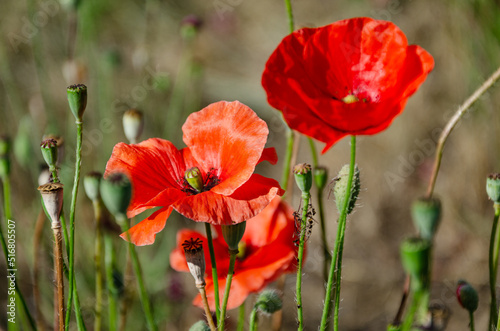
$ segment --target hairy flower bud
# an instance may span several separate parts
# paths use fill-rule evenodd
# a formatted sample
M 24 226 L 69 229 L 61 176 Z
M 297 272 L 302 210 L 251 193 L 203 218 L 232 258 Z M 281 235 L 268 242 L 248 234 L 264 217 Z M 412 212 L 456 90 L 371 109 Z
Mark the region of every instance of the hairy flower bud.
M 246 221 L 231 225 L 222 225 L 221 228 L 224 239 L 228 245 L 230 252 L 232 251 L 238 253 L 238 247 L 241 240 L 244 234 L 246 227 Z
M 307 193 L 311 190 L 312 184 L 312 176 L 311 165 L 304 163 L 300 164 L 298 164 L 294 166 L 293 171 L 297 185 L 301 191 L 301 192 L 306 193 Z
M 87 196 L 91 201 L 95 201 L 99 199 L 100 197 L 100 182 L 102 178 L 102 173 L 93 171 L 84 176 L 83 181 L 84 188 Z
M 124 134 L 131 144 L 134 144 L 138 142 L 139 138 L 142 133 L 144 124 L 143 116 L 142 112 L 136 109 L 129 109 L 124 113 L 123 118 L 123 124 Z
M 87 87 L 82 84 L 70 85 L 72 86 L 67 87 L 67 96 L 69 105 L 72 112 L 78 122 L 81 122 L 84 113 L 86 108 L 87 102 Z
M 488 176 L 486 182 L 486 190 L 488 195 L 490 199 L 496 203 L 500 203 L 500 174 L 498 173 L 493 173 L 489 175 Z
M 334 194 L 338 211 L 341 212 L 344 206 L 349 174 L 349 165 L 345 164 L 341 169 L 338 174 L 336 178 L 337 180 L 334 187 Z M 350 214 L 354 208 L 360 189 L 360 173 L 357 165 L 355 165 L 352 183 L 351 188 L 351 192 L 348 204 L 347 210 L 347 214 Z
M 195 279 L 195 283 L 198 288 L 204 287 L 206 285 L 205 278 L 205 257 L 201 239 L 197 238 L 196 239 L 190 238 L 190 240 L 185 240 L 182 245 L 190 272 Z
M 261 312 L 267 315 L 272 314 L 282 309 L 282 300 L 280 296 L 276 290 L 265 290 L 260 293 L 254 306 L 256 308 Z
M 205 321 L 201 321 L 201 320 L 197 322 L 190 327 L 189 331 L 209 331 L 211 330 L 209 326 L 207 325 Z
M 472 313 L 478 308 L 478 300 L 479 300 L 477 291 L 467 282 L 463 280 L 459 280 L 457 284 L 456 294 L 459 304 L 465 309 Z
M 132 195 L 132 186 L 127 176 L 121 173 L 114 173 L 109 176 L 100 182 L 100 193 L 103 201 L 106 207 L 117 219 L 126 218 L 126 214 Z
M 437 230 L 440 223 L 441 217 L 441 203 L 439 199 L 435 198 L 424 198 L 426 197 L 415 200 L 412 205 L 411 212 L 414 225 L 418 231 L 421 237 L 428 240 L 432 240 Z
M 51 220 L 53 229 L 57 228 L 61 226 L 60 219 L 59 219 L 62 208 L 63 202 L 63 184 L 59 183 L 48 183 L 38 187 L 44 203 L 46 211 L 49 216 Z

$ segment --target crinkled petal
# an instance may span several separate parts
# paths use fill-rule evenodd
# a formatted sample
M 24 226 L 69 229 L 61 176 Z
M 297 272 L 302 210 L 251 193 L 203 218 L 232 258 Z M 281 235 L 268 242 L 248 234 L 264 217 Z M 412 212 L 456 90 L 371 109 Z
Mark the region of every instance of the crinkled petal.
M 212 189 L 213 192 L 227 196 L 231 194 L 250 178 L 261 155 L 268 136 L 267 124 L 257 116 L 253 110 L 237 101 L 232 102 L 222 101 L 210 105 L 200 111 L 190 115 L 183 126 L 184 141 L 189 148 L 193 157 L 200 165 L 205 172 L 215 169 L 220 183 Z
M 167 208 L 162 208 L 154 213 L 150 216 L 129 229 L 130 241 L 137 246 L 149 245 L 153 244 L 155 240 L 156 234 L 162 230 L 165 226 L 167 218 L 169 217 L 172 211 L 171 207 Z M 120 235 L 124 240 L 128 240 L 127 233 L 123 233 Z
M 278 158 L 276 151 L 274 147 L 269 147 L 271 148 L 264 148 L 264 149 L 258 162 L 259 163 L 264 162 L 262 161 L 267 161 L 273 165 L 277 164 Z

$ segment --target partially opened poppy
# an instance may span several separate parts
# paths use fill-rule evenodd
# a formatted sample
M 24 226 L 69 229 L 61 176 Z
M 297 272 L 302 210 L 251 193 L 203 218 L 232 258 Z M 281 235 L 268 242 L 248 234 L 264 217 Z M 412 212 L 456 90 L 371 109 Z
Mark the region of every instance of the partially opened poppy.
M 267 62 L 262 78 L 262 85 L 266 91 L 269 104 L 282 112 L 285 120 L 291 128 L 318 140 L 326 143 L 323 153 L 346 135 L 370 135 L 375 134 L 387 128 L 396 116 L 402 112 L 408 98 L 418 89 L 434 66 L 433 57 L 418 45 L 408 45 L 406 36 L 394 23 L 368 18 L 354 18 L 336 22 L 320 28 L 304 28 L 293 33 L 284 38 Z
M 228 302 L 228 310 L 240 306 L 251 293 L 259 292 L 283 273 L 295 271 L 295 265 L 296 247 L 293 242 L 294 226 L 293 210 L 277 196 L 260 214 L 247 221 L 246 230 L 239 246 L 240 251 L 236 261 Z M 211 264 L 206 236 L 195 231 L 184 229 L 177 233 L 177 246 L 171 254 L 170 259 L 171 266 L 178 271 L 189 272 L 182 245 L 185 240 L 198 239 L 203 241 L 205 256 L 206 270 L 211 270 Z M 220 297 L 223 297 L 226 279 L 229 267 L 229 259 L 228 248 L 221 234 L 220 226 L 215 226 L 218 236 L 213 239 L 214 250 L 217 266 Z M 209 271 L 206 277 L 206 290 L 210 309 L 215 311 L 214 288 L 212 275 Z M 193 302 L 196 306 L 202 307 L 201 297 L 199 295 Z
M 161 207 L 149 217 L 134 226 L 129 230 L 132 242 L 137 245 L 153 244 L 157 232 L 164 228 L 166 220 L 174 209 L 186 217 L 199 222 L 206 222 L 216 225 L 228 225 L 246 221 L 261 211 L 275 196 L 284 194 L 277 181 L 254 173 L 256 163 L 266 160 L 274 164 L 278 161 L 274 148 L 264 148 L 268 134 L 267 125 L 248 107 L 237 101 L 233 102 L 222 101 L 210 105 L 200 111 L 190 115 L 183 126 L 183 139 L 187 147 L 179 150 L 169 141 L 156 138 L 149 139 L 136 145 L 120 143 L 115 146 L 110 159 L 107 164 L 105 176 L 114 172 L 122 172 L 128 175 L 133 185 L 133 196 L 128 211 L 128 217 L 132 217 L 150 208 Z

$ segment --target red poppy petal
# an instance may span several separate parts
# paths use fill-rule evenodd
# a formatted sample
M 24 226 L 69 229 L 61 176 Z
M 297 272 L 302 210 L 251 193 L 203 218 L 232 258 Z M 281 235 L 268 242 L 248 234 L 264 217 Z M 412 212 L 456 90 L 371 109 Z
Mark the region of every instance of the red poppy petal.
M 184 141 L 189 148 L 193 156 L 200 164 L 205 172 L 215 168 L 220 182 L 212 191 L 219 194 L 230 195 L 239 187 L 248 180 L 254 171 L 255 167 L 261 156 L 268 134 L 267 124 L 257 116 L 253 110 L 237 101 L 231 102 L 222 101 L 210 105 L 200 111 L 190 115 L 183 126 Z
M 278 182 L 272 179 L 261 176 L 257 174 L 253 174 L 247 182 L 246 182 L 230 196 L 225 196 L 214 193 L 211 191 L 204 192 L 177 200 L 172 205 L 178 212 L 186 217 L 198 222 L 207 222 L 216 225 L 228 225 L 245 221 L 259 213 L 277 195 L 282 195 L 284 192 L 280 187 Z
M 129 211 L 135 211 L 136 215 L 140 206 L 155 198 L 155 196 L 167 188 L 173 188 L 180 189 L 181 187 L 178 180 L 184 176 L 185 167 L 182 155 L 171 142 L 161 139 L 153 138 L 135 145 L 129 145 L 122 143 L 117 144 L 114 148 L 111 156 L 106 166 L 105 176 L 113 172 L 122 172 L 129 176 L 133 186 L 134 193 L 129 207 Z M 142 207 L 139 212 L 146 210 Z
M 264 149 L 258 162 L 259 163 L 264 162 L 262 161 L 267 161 L 273 165 L 277 164 L 278 158 L 276 151 L 274 147 L 269 147 L 271 148 L 264 148 Z
M 162 208 L 154 213 L 150 216 L 129 229 L 130 241 L 137 246 L 150 245 L 154 243 L 156 235 L 159 232 L 165 227 L 166 222 L 172 211 L 172 207 L 168 208 Z M 123 233 L 120 235 L 123 239 L 128 241 L 127 234 Z
M 434 59 L 429 53 L 419 46 L 415 45 L 412 45 L 407 48 L 407 53 L 404 66 L 401 72 L 400 85 L 406 87 L 402 95 L 403 98 L 410 97 L 426 79 L 428 74 L 434 67 Z

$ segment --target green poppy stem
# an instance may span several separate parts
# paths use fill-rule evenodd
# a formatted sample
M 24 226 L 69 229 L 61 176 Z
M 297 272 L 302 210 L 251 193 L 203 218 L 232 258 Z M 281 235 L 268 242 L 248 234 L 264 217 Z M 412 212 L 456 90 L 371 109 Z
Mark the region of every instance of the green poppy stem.
M 156 331 L 157 329 L 153 314 L 146 289 L 144 284 L 141 266 L 134 245 L 131 241 L 129 230 L 128 221 L 125 216 L 121 219 L 117 219 L 117 222 L 121 225 L 123 233 L 126 233 L 128 242 L 130 255 L 132 263 L 136 277 L 139 289 L 140 298 L 146 318 L 147 323 L 149 331 Z
M 103 279 L 102 256 L 103 245 L 102 230 L 102 206 L 100 200 L 97 199 L 93 201 L 94 212 L 96 221 L 95 226 L 95 240 L 94 244 L 95 250 L 94 256 L 95 270 L 95 304 L 94 309 L 95 313 L 94 326 L 94 331 L 100 331 L 102 324 L 102 311 L 103 303 L 102 305 L 103 289 Z
M 237 331 L 244 331 L 245 319 L 245 302 L 247 301 L 245 301 L 240 305 L 238 315 Z
M 308 137 L 309 146 L 310 146 L 312 160 L 312 164 L 313 168 L 317 168 L 318 166 L 318 159 L 317 152 L 315 146 L 314 141 L 312 138 Z
M 118 290 L 116 287 L 114 278 L 115 256 L 115 251 L 113 245 L 113 240 L 110 234 L 105 233 L 104 237 L 105 251 L 105 264 L 106 278 L 108 293 L 108 329 L 111 331 L 116 331 L 118 327 L 117 318 L 118 302 Z
M 290 33 L 293 33 L 294 29 L 294 21 L 292 8 L 290 0 L 285 0 L 285 5 L 287 13 L 289 28 Z
M 323 199 L 323 191 L 318 188 L 317 193 L 317 202 L 319 214 L 321 231 L 321 237 L 323 252 L 323 277 L 325 284 L 328 279 L 328 268 L 331 261 L 331 257 L 327 239 L 326 234 L 326 222 L 324 214 Z
M 351 135 L 351 152 L 349 173 L 346 191 L 346 196 L 344 200 L 344 204 L 339 219 L 337 232 L 337 236 L 333 253 L 333 258 L 331 263 L 328 277 L 327 288 L 325 297 L 320 330 L 326 330 L 330 319 L 333 287 L 335 277 L 336 282 L 335 297 L 336 306 L 335 307 L 335 314 L 334 329 L 338 331 L 338 319 L 339 303 L 341 282 L 342 252 L 346 225 L 347 211 L 349 205 L 355 165 L 356 143 L 356 137 Z
M 309 209 L 310 196 L 310 192 L 302 192 L 302 215 L 300 229 L 300 234 L 298 252 L 296 288 L 297 311 L 298 315 L 298 330 L 303 330 L 304 326 L 303 315 L 302 292 L 301 294 L 302 276 L 303 260 L 306 228 Z
M 496 329 L 498 315 L 497 317 L 496 283 L 498 264 L 498 250 L 500 241 L 498 235 L 498 222 L 500 214 L 500 205 L 496 203 L 494 205 L 495 213 L 492 226 L 489 249 L 489 278 L 491 299 L 490 306 L 489 326 Z
M 470 325 L 469 323 L 470 329 L 470 331 L 474 331 L 475 329 L 474 320 L 474 316 L 472 311 L 469 311 Z
M 203 305 L 205 312 L 207 321 L 211 331 L 215 331 L 217 330 L 213 320 L 209 306 L 205 288 L 205 285 L 198 287 L 203 304 Z
M 290 178 L 292 158 L 293 154 L 293 149 L 295 137 L 294 133 L 291 129 L 287 127 L 287 132 L 286 134 L 287 138 L 287 142 L 285 156 L 283 166 L 283 170 L 281 182 L 281 186 L 283 190 L 287 191 Z
M 420 301 L 423 293 L 419 290 L 418 290 L 413 293 L 413 294 L 409 309 L 405 318 L 402 326 L 401 331 L 408 331 L 411 329 L 414 319 L 415 313 L 416 315 L 417 310 L 420 305 Z
M 231 286 L 232 280 L 234 273 L 234 269 L 236 258 L 236 256 L 238 252 L 237 250 L 235 251 L 231 250 L 229 251 L 230 257 L 230 261 L 227 278 L 226 279 L 226 284 L 224 294 L 223 302 L 219 323 L 219 331 L 224 331 L 225 318 L 228 300 Z
M 255 331 L 257 330 L 258 322 L 258 314 L 257 309 L 258 308 L 254 307 L 251 312 L 250 319 L 249 331 Z
M 212 274 L 214 286 L 214 293 L 216 313 L 217 321 L 220 321 L 221 318 L 220 311 L 219 286 L 218 283 L 217 268 L 214 250 L 213 243 L 211 228 L 209 223 L 205 223 L 205 227 L 210 255 L 212 268 Z

